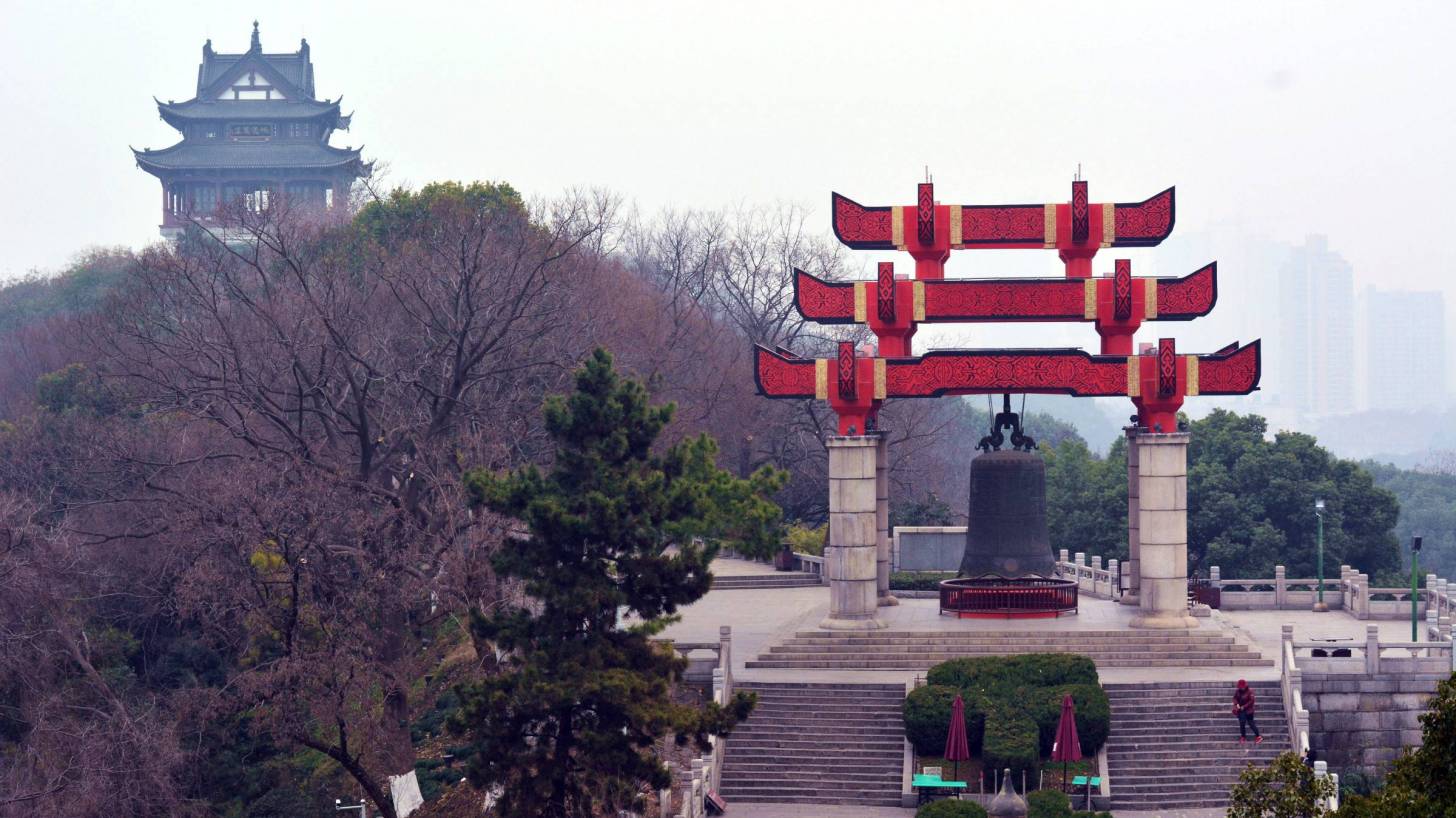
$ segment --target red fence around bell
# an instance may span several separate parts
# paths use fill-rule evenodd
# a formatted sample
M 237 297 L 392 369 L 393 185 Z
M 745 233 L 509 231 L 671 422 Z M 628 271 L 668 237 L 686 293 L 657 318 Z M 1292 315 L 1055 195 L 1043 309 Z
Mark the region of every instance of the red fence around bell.
M 993 617 L 1006 618 L 1027 618 L 1056 617 L 1063 613 L 1076 612 L 1078 605 L 1078 585 L 1074 580 L 1040 577 L 1006 578 L 989 576 L 985 577 L 951 579 L 940 582 L 940 613 L 954 615 L 961 618 Z

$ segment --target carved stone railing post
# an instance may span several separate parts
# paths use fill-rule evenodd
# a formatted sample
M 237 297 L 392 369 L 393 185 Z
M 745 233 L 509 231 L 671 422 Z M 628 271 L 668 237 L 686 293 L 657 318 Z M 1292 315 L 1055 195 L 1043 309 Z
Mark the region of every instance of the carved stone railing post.
M 731 698 L 733 691 L 733 676 L 731 652 L 732 639 L 731 632 L 731 626 L 724 625 L 720 627 L 719 653 L 720 667 L 723 671 L 725 688 L 725 698 Z
M 1275 609 L 1282 610 L 1286 608 L 1287 598 L 1286 568 L 1282 565 L 1275 565 Z
M 1108 581 L 1109 595 L 1111 599 L 1116 600 L 1121 596 L 1120 579 L 1119 560 L 1114 558 L 1108 560 Z
M 1375 675 L 1380 672 L 1380 659 L 1379 630 L 1378 625 L 1366 625 L 1366 674 Z

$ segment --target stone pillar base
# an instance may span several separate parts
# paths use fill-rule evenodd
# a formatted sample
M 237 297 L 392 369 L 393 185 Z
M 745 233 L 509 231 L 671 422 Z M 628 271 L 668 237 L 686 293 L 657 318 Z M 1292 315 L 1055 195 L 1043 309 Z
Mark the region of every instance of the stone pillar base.
M 1200 627 L 1197 619 L 1187 613 L 1181 614 L 1148 611 L 1135 616 L 1130 623 L 1130 627 L 1141 629 L 1187 629 Z
M 1136 607 L 1139 606 L 1139 599 L 1136 594 L 1129 592 L 1124 592 L 1124 595 L 1119 599 L 1119 603 L 1123 605 Z
M 889 607 L 898 606 L 900 602 L 898 598 L 892 595 L 886 595 L 877 598 L 877 607 Z
M 855 631 L 878 630 L 887 627 L 885 623 L 875 618 L 855 619 L 847 619 L 830 616 L 822 620 L 819 624 L 820 628 L 826 630 Z

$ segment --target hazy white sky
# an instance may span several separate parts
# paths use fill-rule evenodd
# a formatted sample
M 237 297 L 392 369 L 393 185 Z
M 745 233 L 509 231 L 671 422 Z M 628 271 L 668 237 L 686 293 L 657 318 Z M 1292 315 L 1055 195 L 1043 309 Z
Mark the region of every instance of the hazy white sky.
M 649 210 L 668 204 L 714 207 L 741 201 L 796 200 L 818 207 L 825 229 L 831 188 L 870 204 L 908 203 L 927 164 L 936 177 L 938 199 L 970 203 L 1065 200 L 1075 165 L 1082 163 L 1094 200 L 1133 200 L 1177 184 L 1179 231 L 1228 222 L 1283 241 L 1320 231 L 1355 265 L 1358 285 L 1443 289 L 1454 304 L 1451 194 L 1456 185 L 1452 3 L 897 3 L 893 2 L 445 3 L 415 2 L 90 3 L 0 0 L 0 108 L 7 124 L 0 132 L 0 278 L 57 267 L 86 245 L 152 242 L 160 213 L 159 183 L 135 167 L 126 146 L 166 147 L 178 136 L 158 118 L 151 98 L 190 99 L 204 38 L 224 53 L 246 50 L 252 18 L 259 18 L 265 51 L 287 51 L 310 39 L 320 96 L 344 95 L 354 129 L 333 139 L 391 164 L 393 181 L 496 178 L 538 195 L 574 185 L 611 186 Z M 966 272 L 995 274 L 980 262 Z

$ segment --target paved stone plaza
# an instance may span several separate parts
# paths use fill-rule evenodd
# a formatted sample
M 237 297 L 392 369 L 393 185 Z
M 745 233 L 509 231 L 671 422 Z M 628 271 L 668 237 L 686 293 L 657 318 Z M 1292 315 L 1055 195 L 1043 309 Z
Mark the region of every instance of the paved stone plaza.
M 720 625 L 732 627 L 735 678 L 768 681 L 880 682 L 913 680 L 918 671 L 872 671 L 747 669 L 746 663 L 799 631 L 814 630 L 830 609 L 828 587 L 809 587 L 715 591 L 682 610 L 682 620 L 667 629 L 664 637 L 689 642 L 717 641 Z M 1276 662 L 1274 667 L 1210 668 L 1110 668 L 1100 671 L 1104 683 L 1129 683 L 1196 679 L 1201 680 L 1277 679 L 1282 625 L 1292 624 L 1298 640 L 1346 637 L 1363 642 L 1366 625 L 1378 625 L 1382 640 L 1409 639 L 1409 623 L 1400 621 L 1357 621 L 1343 612 L 1271 611 L 1216 611 L 1212 617 L 1199 619 L 1198 631 L 1230 634 Z M 1078 614 L 1054 619 L 1001 620 L 997 619 L 957 619 L 939 614 L 937 599 L 901 599 L 899 606 L 880 608 L 877 616 L 888 625 L 885 631 L 1054 631 L 1127 629 L 1137 609 L 1083 595 Z M 771 566 L 734 559 L 719 559 L 714 566 L 715 575 L 734 576 L 776 573 Z
M 831 610 L 828 586 L 717 589 L 681 612 L 683 617 L 664 634 L 680 642 L 710 642 L 718 640 L 720 626 L 731 626 L 734 684 L 800 685 L 907 684 L 925 671 L 915 669 L 873 670 L 854 668 L 755 668 L 749 663 L 806 631 L 816 631 Z M 1360 621 L 1343 612 L 1315 613 L 1307 611 L 1273 610 L 1265 611 L 1214 611 L 1188 633 L 1228 640 L 1268 661 L 1261 665 L 1182 667 L 1122 666 L 1098 667 L 1104 686 L 1166 683 L 1170 688 L 1192 682 L 1227 683 L 1230 693 L 1237 678 L 1273 686 L 1276 707 L 1284 625 L 1293 625 L 1295 640 L 1345 638 L 1359 645 L 1365 638 L 1367 625 L 1377 626 L 1381 639 L 1395 642 L 1409 636 L 1409 624 L 1401 621 Z M 878 608 L 877 615 L 887 626 L 874 634 L 997 634 L 1043 634 L 1074 638 L 1078 632 L 1087 632 L 1090 644 L 1096 632 L 1127 631 L 1130 637 L 1140 633 L 1129 626 L 1138 609 L 1083 594 L 1076 614 L 1054 619 L 957 619 L 939 614 L 937 598 L 903 598 L 897 606 Z M 827 805 L 819 803 L 750 803 L 729 797 L 733 815 L 754 818 L 839 818 L 913 815 L 913 810 L 890 806 Z M 719 559 L 714 566 L 715 575 L 736 578 L 734 585 L 751 584 L 754 577 L 768 578 L 777 574 L 770 566 L 734 559 Z M 1144 810 L 1116 809 L 1117 818 L 1212 818 L 1223 815 L 1223 809 L 1176 808 Z M 1286 730 L 1282 719 L 1264 728 L 1273 735 Z

